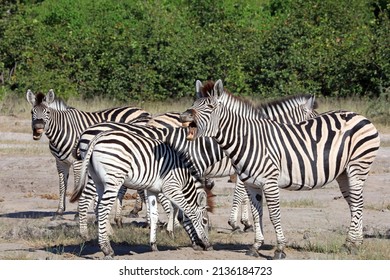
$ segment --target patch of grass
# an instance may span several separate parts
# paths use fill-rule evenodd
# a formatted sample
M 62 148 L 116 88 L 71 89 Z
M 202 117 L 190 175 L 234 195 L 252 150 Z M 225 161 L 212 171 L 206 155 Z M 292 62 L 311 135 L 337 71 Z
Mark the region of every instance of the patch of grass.
M 333 232 L 325 235 L 317 236 L 311 239 L 300 242 L 293 242 L 286 247 L 302 252 L 318 253 L 320 258 L 340 260 L 364 260 L 387 259 L 390 257 L 388 246 L 386 246 L 384 240 L 375 240 L 374 244 L 380 247 L 372 247 L 372 240 L 365 239 L 362 245 L 357 248 L 348 249 L 344 246 L 345 242 L 345 235 L 340 233 Z
M 43 199 L 53 200 L 57 200 L 59 199 L 59 195 L 57 194 L 42 194 L 39 196 Z
M 367 209 L 377 211 L 386 211 L 390 210 L 390 203 L 384 201 L 380 204 L 368 204 L 364 205 L 364 209 Z
M 308 199 L 304 198 L 306 199 L 299 199 L 287 201 L 281 201 L 281 207 L 298 208 L 318 207 L 320 207 L 321 206 L 312 199 Z
M 21 145 L 13 145 L 3 146 L 0 150 L 0 155 L 20 155 L 18 154 L 25 155 L 41 155 L 49 152 L 48 146 L 47 145 L 31 144 L 26 143 L 25 145 L 19 144 Z

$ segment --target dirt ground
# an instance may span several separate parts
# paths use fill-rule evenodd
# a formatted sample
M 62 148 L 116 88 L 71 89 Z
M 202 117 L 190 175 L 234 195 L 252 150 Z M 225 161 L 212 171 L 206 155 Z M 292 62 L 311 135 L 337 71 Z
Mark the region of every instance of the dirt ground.
M 29 242 L 18 239 L 12 239 L 13 235 L 20 236 L 20 229 L 34 231 L 36 225 L 44 225 L 48 228 L 77 225 L 73 219 L 77 206 L 68 202 L 64 219 L 52 221 L 52 214 L 57 209 L 58 185 L 58 177 L 55 167 L 55 161 L 49 151 L 47 138 L 43 137 L 39 142 L 33 141 L 30 131 L 30 120 L 9 116 L 0 116 L 0 228 L 0 259 L 18 259 L 18 256 L 25 259 L 100 259 L 103 255 L 97 246 L 84 251 L 80 257 L 67 254 L 58 254 L 33 246 Z M 287 259 L 327 259 L 333 257 L 326 254 L 295 250 L 293 245 L 325 238 L 336 232 L 341 232 L 344 239 L 349 225 L 349 213 L 348 208 L 336 184 L 333 183 L 320 190 L 301 192 L 281 191 L 282 210 L 282 225 L 290 246 L 286 249 Z M 390 135 L 381 135 L 382 145 L 364 189 L 365 208 L 363 221 L 366 241 L 379 239 L 390 244 Z M 223 245 L 215 244 L 212 251 L 200 252 L 188 247 L 162 249 L 158 252 L 151 252 L 146 243 L 134 246 L 123 244 L 113 246 L 118 259 L 228 259 L 232 260 L 255 259 L 244 254 L 254 238 L 253 232 L 237 233 L 241 242 L 237 245 Z M 234 184 L 227 182 L 227 178 L 217 178 L 214 190 L 217 208 L 210 217 L 213 228 L 222 234 L 231 235 L 230 228 L 227 223 L 230 211 Z M 265 207 L 264 216 L 264 225 L 265 245 L 262 249 L 264 259 L 272 256 L 275 243 L 275 234 L 268 216 L 268 211 Z M 292 205 L 298 201 L 310 201 L 309 205 L 298 207 Z M 73 188 L 73 176 L 70 180 L 69 193 Z M 125 223 L 131 222 L 131 218 L 125 218 Z

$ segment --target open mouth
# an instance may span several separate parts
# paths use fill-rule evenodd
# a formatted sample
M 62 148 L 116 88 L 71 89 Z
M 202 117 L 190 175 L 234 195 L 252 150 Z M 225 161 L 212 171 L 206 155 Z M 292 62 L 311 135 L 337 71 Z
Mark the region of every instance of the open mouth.
M 195 122 L 191 121 L 193 122 L 186 122 L 182 123 L 182 126 L 188 128 L 187 132 L 187 136 L 186 139 L 189 140 L 193 140 L 197 135 L 197 127 L 195 123 Z
M 43 128 L 38 128 L 40 129 L 34 129 L 33 132 L 33 139 L 35 140 L 39 140 L 41 137 L 44 131 Z

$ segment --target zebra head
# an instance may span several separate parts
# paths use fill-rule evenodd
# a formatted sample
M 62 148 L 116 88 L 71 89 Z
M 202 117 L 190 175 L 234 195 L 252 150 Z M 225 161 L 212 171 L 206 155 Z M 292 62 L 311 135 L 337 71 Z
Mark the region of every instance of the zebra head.
M 217 133 L 219 118 L 220 100 L 224 95 L 224 89 L 221 79 L 214 83 L 209 82 L 204 85 L 198 80 L 196 83 L 196 96 L 197 98 L 194 102 L 191 108 L 190 108 L 180 115 L 180 119 L 184 127 L 188 127 L 187 140 L 193 140 L 199 137 L 205 137 L 203 136 L 214 137 Z
M 29 89 L 26 94 L 27 100 L 32 106 L 31 114 L 32 116 L 32 122 L 33 140 L 39 140 L 44 132 L 47 130 L 48 124 L 50 117 L 50 104 L 54 101 L 55 95 L 52 89 L 45 95 L 42 93 L 37 93 L 36 95 Z

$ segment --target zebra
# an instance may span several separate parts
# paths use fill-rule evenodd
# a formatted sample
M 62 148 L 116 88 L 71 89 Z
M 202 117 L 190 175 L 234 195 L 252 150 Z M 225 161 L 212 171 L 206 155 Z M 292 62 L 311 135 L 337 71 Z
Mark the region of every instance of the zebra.
M 173 127 L 180 127 L 183 125 L 180 121 L 180 112 L 166 112 L 153 115 L 147 122 L 145 125 L 154 127 L 158 128 Z M 121 188 L 118 194 L 118 198 L 116 206 L 115 221 L 116 225 L 122 228 L 122 200 L 126 192 L 127 188 Z M 145 203 L 145 196 L 144 191 L 139 191 L 136 200 L 134 208 L 131 210 L 130 215 L 132 217 L 138 217 L 138 213 L 143 210 L 143 203 Z M 169 215 L 171 206 L 171 204 L 162 194 L 158 194 L 158 198 L 166 213 Z M 212 186 L 215 184 L 206 178 L 205 177 L 204 182 L 206 187 Z M 167 230 L 170 231 L 170 229 Z
M 268 102 L 257 105 L 257 109 L 266 117 L 282 123 L 294 123 L 312 118 L 318 115 L 317 109 L 318 105 L 313 94 L 299 94 Z M 243 184 L 239 178 L 236 178 L 232 206 L 228 223 L 234 231 L 240 230 L 238 223 L 238 216 L 240 205 L 241 207 L 241 217 L 240 221 L 244 227 L 244 231 L 248 231 L 252 229 L 252 225 L 249 221 L 249 197 Z M 213 176 L 213 174 L 218 174 L 221 176 L 231 176 L 236 174 L 228 156 L 224 158 L 224 159 L 208 167 L 205 172 L 205 176 Z M 196 83 L 196 94 L 206 94 L 214 88 L 214 81 L 208 81 L 203 84 L 198 80 Z
M 218 80 L 215 84 L 213 90 L 205 95 L 200 95 L 189 109 L 182 113 L 181 121 L 189 123 L 188 141 L 205 136 L 213 137 L 231 159 L 239 177 L 244 183 L 249 193 L 252 204 L 256 210 L 254 219 L 255 241 L 247 254 L 258 256 L 258 251 L 264 240 L 261 224 L 261 201 L 263 193 L 269 210 L 270 218 L 275 230 L 277 242 L 274 258 L 285 258 L 286 241 L 281 224 L 279 188 L 290 190 L 309 190 L 321 187 L 335 180 L 339 183 L 340 190 L 350 209 L 351 221 L 344 246 L 351 251 L 363 243 L 362 213 L 363 209 L 363 186 L 380 145 L 379 133 L 373 124 L 365 117 L 353 112 L 345 111 L 331 111 L 297 124 L 281 124 L 267 118 L 248 101 L 239 99 L 224 89 L 222 81 Z
M 217 144 L 212 138 L 199 139 L 193 143 L 182 144 L 186 136 L 182 134 L 172 131 L 172 135 L 181 135 L 179 136 L 172 136 L 170 141 L 176 148 L 189 151 L 200 176 L 203 178 L 203 183 L 209 178 L 221 177 L 236 174 L 229 158 L 225 156 L 223 152 Z M 317 107 L 314 96 L 310 95 L 297 95 L 290 97 L 259 105 L 260 109 L 272 118 L 277 118 L 282 121 L 288 122 L 303 120 L 317 115 L 316 109 Z M 241 222 L 244 226 L 244 231 L 250 230 L 252 226 L 249 220 L 249 199 L 242 182 L 238 179 L 235 186 L 232 207 L 230 216 L 228 223 L 234 231 L 240 229 L 237 224 L 239 208 L 242 204 L 241 218 Z M 164 128 L 169 127 L 178 127 L 177 122 L 180 116 L 179 112 L 169 112 L 154 116 L 148 121 L 147 126 Z M 114 129 L 112 124 L 98 124 L 85 133 L 81 141 L 86 148 L 88 145 L 88 141 L 103 130 L 116 129 L 125 130 L 129 129 L 125 125 L 117 124 Z M 115 222 L 120 228 L 122 225 L 122 200 L 127 188 L 124 188 L 119 191 L 115 214 Z M 82 198 L 79 202 L 84 212 L 88 207 L 94 193 L 93 182 L 90 182 L 85 191 L 87 198 Z M 170 218 L 170 205 L 168 201 L 164 200 L 163 194 L 158 196 L 166 212 Z M 204 85 L 197 84 L 196 91 L 206 91 L 213 86 L 213 82 L 210 81 Z M 137 214 L 142 208 L 142 201 L 137 200 L 136 205 L 131 212 L 132 215 Z M 165 141 L 167 137 L 163 134 L 155 134 L 149 130 L 147 135 Z M 83 236 L 87 237 L 86 220 L 82 222 L 81 231 Z M 172 224 L 168 223 L 168 233 L 173 234 Z M 145 134 L 144 130 L 140 129 L 138 133 Z M 139 196 L 144 197 L 141 191 Z
M 156 201 L 156 194 L 161 192 L 177 207 L 186 215 L 188 222 L 184 226 L 192 241 L 194 247 L 199 246 L 207 251 L 211 246 L 208 239 L 208 231 L 207 196 L 200 182 L 191 173 L 190 168 L 185 164 L 186 157 L 162 141 L 127 131 L 111 130 L 99 132 L 89 143 L 88 149 L 84 152 L 80 150 L 83 160 L 78 184 L 69 201 L 74 202 L 78 200 L 83 192 L 89 173 L 95 183 L 98 196 L 98 239 L 100 247 L 106 258 L 114 257 L 114 252 L 110 244 L 107 232 L 108 215 L 117 196 L 119 188 L 123 185 L 129 188 L 147 190 L 150 213 L 150 226 L 151 236 L 150 244 L 153 250 L 157 250 L 156 241 L 156 227 L 158 216 Z
M 49 148 L 56 161 L 56 165 L 59 178 L 59 202 L 54 217 L 61 217 L 65 210 L 65 197 L 68 184 L 69 170 L 72 165 L 75 172 L 78 166 L 74 165 L 75 159 L 72 155 L 72 151 L 77 142 L 77 140 L 82 131 L 93 124 L 99 123 L 107 120 L 121 122 L 129 122 L 138 120 L 142 123 L 146 123 L 150 118 L 150 114 L 142 109 L 135 107 L 121 107 L 93 112 L 87 112 L 76 109 L 67 105 L 61 100 L 55 98 L 55 94 L 52 88 L 45 96 L 42 92 L 35 94 L 28 88 L 26 95 L 27 100 L 32 106 L 31 112 L 32 118 L 32 122 L 33 140 L 39 140 L 44 132 L 49 140 Z

